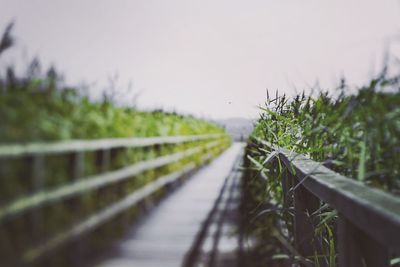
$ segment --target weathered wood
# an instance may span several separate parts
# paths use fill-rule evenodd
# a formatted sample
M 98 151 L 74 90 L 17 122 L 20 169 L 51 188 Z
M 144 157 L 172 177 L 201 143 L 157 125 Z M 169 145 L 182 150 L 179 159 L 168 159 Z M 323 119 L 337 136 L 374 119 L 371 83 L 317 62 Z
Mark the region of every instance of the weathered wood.
M 279 152 L 280 157 L 284 163 L 299 180 L 303 180 L 302 185 L 314 195 L 335 209 L 340 213 L 355 226 L 370 236 L 370 238 L 400 254 L 400 198 L 391 195 L 380 190 L 369 187 L 357 181 L 345 177 L 304 156 L 283 148 L 273 146 L 267 142 L 258 139 L 257 142 Z
M 294 224 L 294 229 L 295 245 L 298 252 L 304 257 L 309 258 L 313 256 L 315 247 L 313 237 L 315 228 L 314 227 L 311 215 L 317 208 L 316 201 L 315 197 L 311 196 L 306 191 L 303 186 L 299 186 L 294 192 L 294 207 L 295 211 Z
M 339 216 L 338 229 L 339 230 L 338 237 L 338 246 L 339 266 L 342 267 L 364 266 L 369 267 L 390 267 L 390 258 L 388 249 L 371 238 L 365 233 L 352 224 L 351 222 L 342 216 Z
M 355 227 L 351 223 L 341 216 L 339 216 L 338 227 L 338 249 L 339 267 L 346 267 L 363 266 L 362 257 L 359 246 L 355 238 L 355 232 L 354 234 Z
M 68 230 L 57 235 L 38 247 L 33 248 L 25 253 L 22 258 L 23 262 L 28 263 L 36 260 L 48 252 L 68 241 L 72 240 L 104 223 L 123 211 L 136 204 L 166 185 L 173 182 L 196 168 L 196 164 L 190 163 L 181 170 L 168 175 L 163 176 L 137 190 L 131 194 L 116 203 L 115 203 L 95 214 L 83 220 L 79 223 Z M 203 162 L 206 162 L 206 157 L 203 157 Z
M 36 155 L 31 158 L 32 178 L 31 177 L 32 185 L 32 193 L 38 193 L 43 189 L 45 176 L 44 159 L 43 155 Z M 29 213 L 30 221 L 31 219 L 30 227 L 32 242 L 37 243 L 40 239 L 43 232 L 43 214 L 42 210 L 37 212 L 33 212 Z
M 221 209 L 223 209 L 215 223 L 216 223 L 216 229 L 214 233 L 213 234 L 213 238 L 211 252 L 209 256 L 208 262 L 207 266 L 212 267 L 216 266 L 218 251 L 218 247 L 222 233 L 222 229 L 224 221 L 226 218 L 228 212 L 228 208 L 232 200 L 233 194 L 233 189 L 234 191 L 236 185 L 235 183 L 239 176 L 239 174 L 235 172 L 233 172 L 228 183 L 227 187 L 228 196 L 226 201 L 225 199 L 225 203 L 220 204 L 225 206 Z
M 84 170 L 84 153 L 82 152 L 75 152 L 70 155 L 69 163 L 70 167 L 69 166 L 71 180 L 74 181 L 78 180 L 79 179 L 83 176 Z
M 170 155 L 164 156 L 158 158 L 137 163 L 133 165 L 115 171 L 83 178 L 50 191 L 42 191 L 32 195 L 21 198 L 1 208 L 0 209 L 0 220 L 9 216 L 15 215 L 29 209 L 48 203 L 54 202 L 64 198 L 69 197 L 113 183 L 127 179 L 142 172 L 166 165 L 180 160 L 200 152 L 203 150 L 203 147 L 211 148 L 219 145 L 219 141 L 214 141 L 206 145 L 193 148 Z M 77 165 L 73 171 L 79 178 L 79 164 L 77 163 Z
M 44 173 L 45 175 L 44 168 L 44 157 L 41 155 L 36 155 L 32 157 L 32 192 L 36 192 L 40 191 L 43 187 L 44 181 Z
M 214 203 L 205 220 L 203 221 L 200 229 L 186 254 L 181 266 L 186 267 L 198 266 L 202 248 L 205 241 L 209 233 L 209 229 L 212 224 L 216 219 L 218 215 L 218 211 L 222 203 L 225 192 L 227 192 L 229 186 L 230 186 L 228 198 L 230 198 L 232 194 L 234 188 L 234 184 L 232 181 L 239 176 L 238 171 L 233 171 L 225 178 L 222 186 Z M 221 216 L 217 222 L 219 230 L 218 228 L 214 233 L 213 240 L 213 247 L 212 251 L 215 253 L 217 250 L 220 235 L 222 230 L 221 225 L 224 219 L 225 214 L 221 214 Z M 213 267 L 215 263 L 215 254 L 213 255 L 211 254 L 209 258 L 207 266 Z M 236 159 L 233 165 L 234 168 L 241 164 L 243 159 L 242 153 Z M 206 161 L 208 159 L 202 158 Z M 228 201 L 226 204 L 229 205 Z M 208 156 L 211 157 L 211 154 Z
M 295 210 L 294 225 L 294 229 L 295 245 L 296 249 L 300 254 L 302 256 L 309 259 L 313 259 L 315 255 L 319 256 L 319 260 L 320 266 L 328 266 L 328 264 L 321 256 L 325 254 L 322 248 L 321 239 L 320 237 L 315 235 L 315 228 L 319 222 L 318 217 L 314 213 L 320 208 L 320 200 L 308 191 L 304 186 L 296 184 L 296 188 L 294 191 L 294 206 Z
M 182 267 L 190 267 L 195 266 L 198 260 L 199 255 L 199 251 L 200 251 L 207 236 L 209 228 L 212 223 L 214 218 L 218 212 L 218 208 L 222 200 L 223 194 L 228 185 L 228 182 L 231 178 L 231 176 L 226 177 L 217 197 L 212 208 L 209 212 L 206 218 L 203 222 L 200 230 L 197 234 L 191 246 L 188 251 L 182 264 Z
M 70 176 L 71 181 L 78 181 L 84 174 L 84 170 L 85 164 L 84 160 L 85 156 L 83 151 L 78 151 L 70 154 L 69 159 L 69 163 L 70 167 L 69 169 L 70 173 L 69 178 Z M 71 248 L 73 251 L 70 256 L 69 260 L 70 264 L 75 266 L 79 266 L 83 259 L 84 249 L 84 245 L 83 240 L 79 240 L 75 246 Z M 69 210 L 74 211 L 75 216 L 79 217 L 83 213 L 83 206 L 82 206 L 79 198 L 72 198 L 69 202 L 64 204 L 66 204 Z
M 98 169 L 102 172 L 106 172 L 110 167 L 111 154 L 110 149 L 104 149 L 96 152 L 96 164 Z
M 288 170 L 289 169 L 285 167 L 282 171 L 282 175 L 281 180 L 283 195 L 283 204 L 285 208 L 289 208 L 294 205 L 293 196 L 293 191 L 290 190 L 294 187 L 295 180 L 294 177 Z M 273 164 L 277 167 L 277 162 L 275 162 L 271 164 Z
M 106 139 L 90 141 L 79 140 L 63 142 L 40 144 L 0 146 L 0 157 L 14 159 L 21 157 L 28 158 L 32 173 L 26 178 L 31 189 L 28 195 L 15 199 L 10 199 L 10 203 L 0 207 L 0 222 L 6 221 L 11 222 L 15 219 L 26 218 L 30 219 L 28 226 L 37 237 L 30 236 L 30 229 L 27 230 L 26 240 L 31 238 L 32 242 L 26 242 L 25 246 L 32 247 L 23 255 L 23 261 L 28 262 L 38 258 L 57 247 L 73 239 L 78 243 L 70 248 L 71 257 L 67 260 L 70 265 L 78 265 L 84 256 L 82 249 L 84 245 L 80 239 L 82 234 L 92 230 L 104 222 L 172 183 L 178 181 L 180 177 L 185 175 L 195 169 L 197 162 L 188 164 L 183 170 L 161 177 L 127 196 L 122 182 L 142 172 L 165 166 L 195 155 L 202 155 L 215 147 L 220 147 L 224 134 L 211 134 L 207 135 L 163 137 Z M 191 142 L 204 139 L 207 143 L 172 154 L 138 162 L 123 168 L 116 170 L 117 166 L 111 166 L 111 152 L 122 151 L 136 147 L 154 147 L 159 151 L 162 144 L 175 144 Z M 44 187 L 44 158 L 63 154 L 68 162 L 67 170 L 69 181 L 51 188 Z M 42 215 L 49 209 L 41 209 L 42 205 L 48 205 L 56 202 L 55 208 L 63 206 L 73 211 L 74 216 L 59 225 L 58 234 L 54 235 L 45 230 Z M 107 202 L 103 201 L 94 214 L 88 210 L 82 201 L 87 200 L 81 197 L 85 192 L 102 188 L 104 192 L 109 193 L 113 191 L 114 197 Z M 98 172 L 102 173 L 85 177 L 84 162 L 85 153 L 94 152 Z M 208 154 L 202 158 L 201 164 L 208 161 L 212 154 Z M 117 195 L 114 189 L 120 185 L 121 193 Z M 51 173 L 46 173 L 46 179 L 52 179 Z M 108 189 L 104 187 L 114 184 L 118 185 Z M 22 259 L 19 254 L 15 261 Z M 103 204 L 111 206 L 104 208 Z M 21 215 L 25 217 L 14 217 Z M 68 201 L 63 201 L 68 197 Z
M 35 143 L 23 145 L 22 144 L 10 145 L 4 145 L 0 146 L 0 157 L 5 157 L 9 158 L 14 157 L 20 157 L 25 155 L 40 154 L 59 154 L 83 151 L 108 150 L 108 149 L 124 147 L 141 147 L 165 144 L 175 144 L 195 141 L 199 140 L 216 139 L 225 136 L 224 134 L 206 134 L 204 135 L 178 136 L 157 137 L 135 138 L 116 138 L 110 139 L 88 140 L 76 140 L 48 143 Z

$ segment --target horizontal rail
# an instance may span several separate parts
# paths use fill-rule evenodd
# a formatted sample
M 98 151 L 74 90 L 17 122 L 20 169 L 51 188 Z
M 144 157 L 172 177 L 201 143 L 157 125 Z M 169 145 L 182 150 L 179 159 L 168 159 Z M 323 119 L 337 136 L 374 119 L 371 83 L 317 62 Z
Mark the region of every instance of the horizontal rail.
M 115 138 L 109 139 L 87 140 L 79 140 L 63 141 L 51 143 L 35 143 L 27 144 L 5 145 L 0 145 L 0 158 L 18 157 L 35 154 L 58 154 L 74 152 L 87 151 L 103 150 L 121 147 L 142 147 L 165 144 L 175 144 L 208 139 L 213 139 L 224 136 L 224 134 L 206 134 L 204 135 L 174 136 L 158 137 L 128 138 Z
M 359 182 L 341 175 L 325 167 L 321 163 L 313 161 L 305 156 L 283 148 L 276 147 L 265 141 L 257 138 L 257 142 L 277 152 L 282 162 L 286 165 L 288 169 L 306 189 L 321 200 L 327 203 L 335 209 L 349 221 L 367 234 L 375 240 L 399 253 L 400 251 L 400 198 L 393 196 L 388 193 L 367 186 Z
M 170 155 L 164 156 L 149 160 L 140 162 L 128 167 L 102 174 L 86 177 L 74 182 L 49 191 L 44 191 L 36 193 L 32 195 L 23 197 L 14 201 L 0 209 L 0 221 L 6 217 L 13 216 L 30 209 L 46 204 L 90 190 L 96 189 L 100 187 L 127 179 L 142 172 L 164 166 L 195 154 L 205 149 L 211 148 L 220 144 L 220 141 L 214 141 L 208 144 L 196 147 Z
M 64 232 L 57 235 L 53 238 L 49 240 L 42 245 L 32 249 L 23 255 L 23 261 L 28 262 L 34 261 L 47 252 L 66 242 L 75 238 L 84 233 L 94 229 L 101 224 L 112 218 L 116 215 L 141 201 L 166 185 L 175 181 L 194 170 L 197 166 L 193 163 L 189 163 L 181 170 L 161 177 L 137 190 L 126 197 L 95 214 L 90 216 L 86 219 L 72 227 Z M 212 157 L 209 153 L 202 158 L 203 163 Z

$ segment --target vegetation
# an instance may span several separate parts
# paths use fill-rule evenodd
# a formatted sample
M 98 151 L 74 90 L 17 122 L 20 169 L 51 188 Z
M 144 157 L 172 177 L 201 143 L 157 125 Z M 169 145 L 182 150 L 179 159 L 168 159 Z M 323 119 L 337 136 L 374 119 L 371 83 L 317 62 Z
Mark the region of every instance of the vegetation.
M 383 88 L 389 85 L 393 86 L 393 82 L 385 80 L 374 80 L 368 87 L 364 87 L 359 90 L 357 95 L 346 96 L 343 89 L 338 97 L 334 98 L 327 93 L 322 93 L 316 98 L 299 95 L 289 102 L 284 96 L 277 96 L 274 100 L 267 99 L 267 105 L 255 130 L 254 135 L 270 142 L 275 145 L 287 148 L 302 154 L 308 155 L 314 160 L 323 162 L 339 173 L 379 188 L 396 193 L 400 188 L 399 172 L 400 160 L 397 156 L 400 148 L 400 88 L 389 91 L 383 91 Z
M 166 165 L 146 171 L 124 180 L 32 209 L 27 212 L 0 221 L 0 265 L 16 266 L 26 252 L 44 243 L 51 238 L 126 197 L 139 188 L 161 176 L 180 170 L 191 164 L 199 165 L 207 154 L 216 156 L 230 144 L 230 140 L 225 134 L 216 140 L 201 140 L 184 143 L 137 148 L 114 148 L 109 151 L 109 164 L 102 164 L 104 151 L 90 151 L 78 156 L 72 153 L 66 153 L 58 155 L 43 155 L 40 170 L 40 183 L 35 177 L 35 157 L 0 158 L 0 210 L 16 200 L 42 191 L 47 192 L 84 179 L 88 179 L 105 172 L 118 170 L 136 163 L 175 153 L 195 147 L 203 147 L 199 152 Z M 133 107 L 120 107 L 112 99 L 112 94 L 106 90 L 102 101 L 95 101 L 75 88 L 64 86 L 61 77 L 53 67 L 42 73 L 39 61 L 34 59 L 24 74 L 18 76 L 12 65 L 0 73 L 0 145 L 79 139 L 192 135 L 218 133 L 223 134 L 224 130 L 212 123 L 192 117 L 160 111 L 142 112 Z M 125 213 L 96 229 L 96 235 L 88 234 L 61 248 L 42 262 L 38 262 L 36 266 L 75 266 L 81 263 L 83 253 L 93 253 L 107 245 L 112 239 L 121 235 L 130 221 L 140 215 L 145 205 L 133 207 Z M 9 25 L 0 42 L 0 61 L 2 54 L 14 43 L 11 34 L 12 24 Z M 150 202 L 156 200 L 165 193 L 163 189 L 146 201 Z M 75 172 L 78 157 L 81 165 L 79 176 Z M 215 146 L 206 149 L 205 145 L 214 141 L 220 142 Z
M 336 92 L 332 93 L 322 91 L 316 96 L 307 96 L 303 93 L 289 100 L 285 95 L 268 96 L 265 106 L 261 108 L 262 113 L 253 133 L 253 137 L 268 141 L 272 144 L 306 155 L 349 178 L 397 195 L 400 194 L 400 160 L 398 156 L 400 149 L 400 89 L 399 76 L 388 78 L 385 71 L 375 79 L 352 95 L 346 93 L 347 87 L 344 79 Z M 316 266 L 324 259 L 332 266 L 336 266 L 335 241 L 333 234 L 336 223 L 337 213 L 326 205 L 322 205 L 318 213 L 309 216 L 320 216 L 323 223 L 316 227 L 315 232 L 324 232 L 324 243 L 326 254 L 307 259 L 297 258 L 293 246 L 293 234 L 287 229 L 292 229 L 293 211 L 283 205 L 283 194 L 281 184 L 282 170 L 269 164 L 271 156 L 269 151 L 251 143 L 248 148 L 248 157 L 247 161 L 249 178 L 245 188 L 251 222 L 250 235 L 264 237 L 259 239 L 254 252 L 257 256 L 270 264 L 280 264 L 278 260 L 287 259 L 289 253 L 291 259 Z
M 192 117 L 159 111 L 147 112 L 142 112 L 132 107 L 119 107 L 113 101 L 113 95 L 112 88 L 104 93 L 103 101 L 94 102 L 80 90 L 63 85 L 62 78 L 53 66 L 45 72 L 41 71 L 41 65 L 38 59 L 34 59 L 23 74 L 18 76 L 14 66 L 8 66 L 5 71 L 0 71 L 0 143 L 11 143 L 73 139 L 89 139 L 110 137 L 157 136 L 201 134 L 206 133 L 224 133 L 222 129 L 211 123 Z M 0 60 L 2 55 L 13 43 L 13 39 L 11 35 L 12 23 L 7 28 L 0 42 Z
M 58 88 L 57 78 L 51 75 L 43 76 L 39 73 L 21 78 L 16 78 L 10 68 L 7 77 L 0 77 L 0 111 L 1 121 L 0 142 L 5 143 L 76 139 L 89 139 L 111 137 L 186 135 L 208 133 L 223 133 L 222 129 L 208 122 L 190 117 L 186 117 L 173 113 L 167 113 L 160 111 L 142 112 L 130 107 L 119 107 L 106 98 L 101 102 L 92 102 L 88 96 L 81 95 L 74 88 Z

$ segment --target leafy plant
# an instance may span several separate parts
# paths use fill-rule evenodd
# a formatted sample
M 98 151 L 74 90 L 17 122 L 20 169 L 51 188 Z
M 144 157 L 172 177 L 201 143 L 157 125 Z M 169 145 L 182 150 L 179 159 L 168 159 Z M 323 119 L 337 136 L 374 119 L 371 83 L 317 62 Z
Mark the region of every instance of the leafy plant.
M 398 155 L 400 151 L 400 89 L 399 76 L 387 77 L 385 69 L 379 76 L 373 79 L 365 86 L 359 88 L 356 94 L 346 94 L 347 87 L 344 79 L 336 92 L 321 91 L 316 95 L 299 94 L 292 98 L 282 95 L 268 96 L 264 107 L 260 107 L 261 111 L 260 117 L 252 136 L 267 141 L 273 145 L 303 154 L 348 177 L 396 195 L 400 195 L 400 159 Z M 336 249 L 334 233 L 337 215 L 336 211 L 324 204 L 315 214 L 309 214 L 310 219 L 318 216 L 320 222 L 314 229 L 316 235 L 323 237 L 322 243 L 325 254 L 302 259 L 293 248 L 294 239 L 292 229 L 293 212 L 290 207 L 290 196 L 283 195 L 281 183 L 284 169 L 279 161 L 274 160 L 275 154 L 256 144 L 249 143 L 247 154 L 248 180 L 246 186 L 249 216 L 257 219 L 255 223 L 250 220 L 250 235 L 258 240 L 255 250 L 264 253 L 265 263 L 279 266 L 284 262 L 298 262 L 302 260 L 304 265 L 320 266 L 323 260 L 330 266 L 336 266 Z M 297 189 L 291 188 L 289 193 Z

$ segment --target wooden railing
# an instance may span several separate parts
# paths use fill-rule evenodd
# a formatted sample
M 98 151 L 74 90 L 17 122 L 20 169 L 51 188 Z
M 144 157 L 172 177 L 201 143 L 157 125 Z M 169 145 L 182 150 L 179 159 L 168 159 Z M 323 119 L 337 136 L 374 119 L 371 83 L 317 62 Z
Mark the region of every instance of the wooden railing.
M 337 244 L 338 262 L 340 267 L 381 267 L 390 266 L 390 257 L 400 256 L 400 198 L 367 186 L 361 183 L 343 176 L 304 156 L 283 148 L 277 147 L 260 139 L 254 139 L 255 146 L 271 151 L 271 164 L 283 166 L 282 187 L 286 204 L 290 202 L 294 211 L 294 231 L 295 246 L 298 253 L 304 257 L 312 258 L 316 255 L 325 255 L 321 248 L 321 238 L 314 231 L 320 217 L 311 215 L 316 213 L 323 203 L 327 204 L 338 212 L 338 220 L 336 236 Z M 329 266 L 327 261 L 319 260 L 320 266 Z
M 4 192 L 4 186 L 0 190 L 7 195 L 6 199 L 1 198 L 0 209 L 0 247 L 11 246 L 4 251 L 9 251 L 8 255 L 0 251 L 0 266 L 29 264 L 45 258 L 48 253 L 68 242 L 98 227 L 168 185 L 194 170 L 199 165 L 210 159 L 214 154 L 224 149 L 229 141 L 226 135 L 218 134 L 206 135 L 162 137 L 146 138 L 129 138 L 107 139 L 88 141 L 80 140 L 50 143 L 19 145 L 6 145 L 0 146 L 0 162 L 7 165 L 7 161 L 21 161 L 25 163 L 24 168 L 30 168 L 30 177 L 23 177 L 28 189 L 20 193 Z M 44 179 L 54 179 L 58 177 L 45 177 L 46 161 L 56 156 L 65 157 L 69 160 L 69 178 L 62 183 L 55 186 L 45 186 Z M 121 151 L 138 148 L 152 150 L 154 155 L 151 159 L 144 159 L 114 169 L 110 167 L 117 150 Z M 65 218 L 80 217 L 65 225 L 53 226 L 52 233 L 41 234 L 41 228 L 52 220 L 47 215 L 63 205 L 67 206 Z M 147 172 L 173 165 L 179 162 L 183 162 L 178 169 L 166 170 L 161 171 L 147 182 L 132 186 L 135 181 L 135 177 Z M 84 154 L 91 154 L 100 173 L 85 176 L 83 171 L 85 162 Z M 180 146 L 174 153 L 161 153 L 163 146 L 175 147 Z M 7 177 L 1 177 L 0 186 L 13 181 L 7 181 Z M 90 203 L 86 200 L 91 198 L 91 204 L 86 207 L 79 207 L 83 203 Z M 109 202 L 101 199 L 112 199 L 108 205 L 100 202 Z M 93 202 L 99 202 L 99 207 L 95 208 Z M 11 241 L 17 235 L 23 236 Z M 88 195 L 87 199 L 81 201 L 81 199 Z M 53 211 L 45 210 L 53 207 Z M 86 210 L 80 214 L 81 209 Z M 17 247 L 14 252 L 13 245 Z M 25 242 L 29 244 L 19 244 Z M 135 188 L 130 190 L 126 188 Z

